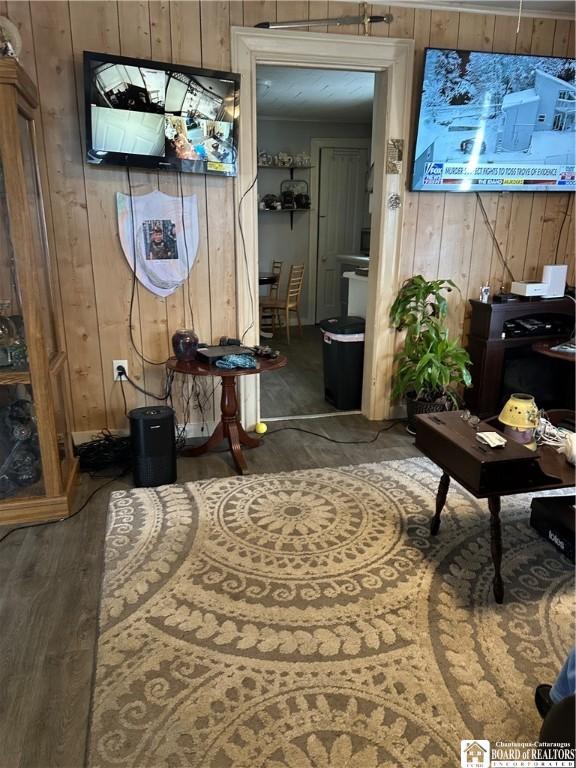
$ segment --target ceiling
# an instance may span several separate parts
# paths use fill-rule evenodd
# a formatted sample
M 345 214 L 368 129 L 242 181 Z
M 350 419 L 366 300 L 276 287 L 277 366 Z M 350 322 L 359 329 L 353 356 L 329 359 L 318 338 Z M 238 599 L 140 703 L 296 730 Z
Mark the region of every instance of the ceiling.
M 264 66 L 257 66 L 257 110 L 258 118 L 310 121 L 327 121 L 343 123 L 364 123 L 371 124 L 374 81 L 374 73 L 328 69 Z
M 513 15 L 517 15 L 519 10 L 519 0 L 395 0 L 393 5 L 455 10 L 472 12 Z M 575 19 L 575 4 L 573 0 L 522 0 L 522 12 L 523 16 L 560 17 Z

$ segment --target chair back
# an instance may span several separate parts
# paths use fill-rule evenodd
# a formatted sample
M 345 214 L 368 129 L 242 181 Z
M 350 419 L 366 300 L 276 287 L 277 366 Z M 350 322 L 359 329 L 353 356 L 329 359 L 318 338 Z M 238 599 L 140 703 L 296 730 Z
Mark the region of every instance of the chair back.
M 277 280 L 270 286 L 269 295 L 270 297 L 277 298 L 281 278 L 283 263 L 282 261 L 272 261 L 272 274 L 277 276 Z
M 304 273 L 305 265 L 292 265 L 290 269 L 286 299 L 287 307 L 297 307 L 299 303 L 303 284 Z

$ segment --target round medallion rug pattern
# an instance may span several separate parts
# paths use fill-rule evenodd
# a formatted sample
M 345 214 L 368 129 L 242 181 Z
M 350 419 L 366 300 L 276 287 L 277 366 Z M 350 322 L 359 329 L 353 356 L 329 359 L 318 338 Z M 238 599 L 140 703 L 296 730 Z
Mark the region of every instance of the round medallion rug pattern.
M 90 768 L 437 768 L 460 765 L 460 739 L 536 740 L 540 726 L 532 696 L 536 683 L 553 680 L 574 635 L 572 565 L 529 527 L 529 496 L 508 497 L 502 501 L 504 605 L 494 603 L 487 506 L 452 483 L 438 537 L 428 533 L 440 471 L 424 458 L 338 468 L 209 480 L 178 486 L 114 492 L 110 504 L 89 754 Z

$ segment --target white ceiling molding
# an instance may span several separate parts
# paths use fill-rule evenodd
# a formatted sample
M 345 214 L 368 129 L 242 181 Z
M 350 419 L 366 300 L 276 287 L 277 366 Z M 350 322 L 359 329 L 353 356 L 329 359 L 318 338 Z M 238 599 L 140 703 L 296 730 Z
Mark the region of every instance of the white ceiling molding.
M 470 0 L 431 0 L 394 0 L 393 5 L 424 9 L 463 12 L 484 14 L 507 15 L 517 16 L 519 11 L 519 0 Z M 574 20 L 575 16 L 575 3 L 571 0 L 522 0 L 522 17 L 558 18 Z

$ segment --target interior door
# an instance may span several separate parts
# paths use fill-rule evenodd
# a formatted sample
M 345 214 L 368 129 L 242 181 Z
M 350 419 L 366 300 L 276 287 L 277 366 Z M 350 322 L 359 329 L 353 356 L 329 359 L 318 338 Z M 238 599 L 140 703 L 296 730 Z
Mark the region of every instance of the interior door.
M 369 154 L 367 148 L 359 147 L 324 147 L 320 152 L 318 246 L 316 306 L 316 322 L 340 314 L 341 262 L 337 259 L 338 255 L 359 253 L 361 230 L 366 217 L 368 202 L 366 187 Z

